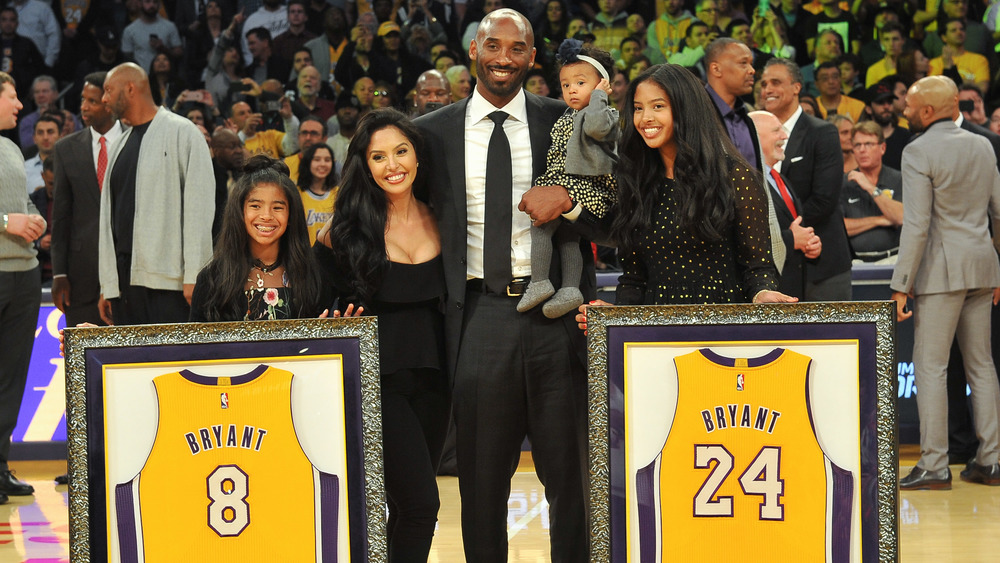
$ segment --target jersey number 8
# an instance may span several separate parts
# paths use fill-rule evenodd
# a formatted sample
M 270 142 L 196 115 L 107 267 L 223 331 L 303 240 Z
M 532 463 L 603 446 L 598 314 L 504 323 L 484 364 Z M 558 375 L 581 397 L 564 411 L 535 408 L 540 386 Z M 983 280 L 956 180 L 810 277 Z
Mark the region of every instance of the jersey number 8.
M 217 467 L 207 478 L 208 498 L 212 501 L 208 506 L 208 524 L 220 537 L 235 537 L 240 535 L 250 523 L 249 515 L 250 507 L 246 500 L 248 496 L 248 476 L 238 465 L 223 465 Z

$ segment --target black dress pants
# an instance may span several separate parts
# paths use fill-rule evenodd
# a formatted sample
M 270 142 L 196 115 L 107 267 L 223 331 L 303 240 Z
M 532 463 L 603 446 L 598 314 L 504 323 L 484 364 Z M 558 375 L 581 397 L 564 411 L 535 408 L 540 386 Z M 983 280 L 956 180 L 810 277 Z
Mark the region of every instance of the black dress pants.
M 0 348 L 3 352 L 3 358 L 0 362 L 0 471 L 7 471 L 12 434 L 15 428 L 24 393 L 40 306 L 40 271 L 38 267 L 31 270 L 19 272 L 0 272 Z

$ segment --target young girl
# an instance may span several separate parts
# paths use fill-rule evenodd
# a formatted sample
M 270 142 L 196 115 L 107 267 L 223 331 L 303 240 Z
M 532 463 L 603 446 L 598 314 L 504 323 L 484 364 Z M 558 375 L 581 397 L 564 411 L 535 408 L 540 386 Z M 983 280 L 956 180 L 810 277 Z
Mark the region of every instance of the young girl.
M 316 143 L 308 148 L 303 154 L 300 167 L 298 185 L 301 195 L 301 200 L 305 215 L 310 245 L 315 242 L 317 234 L 326 222 L 332 217 L 337 190 L 336 185 L 335 159 L 329 146 L 324 143 Z
M 198 275 L 192 299 L 190 321 L 200 322 L 251 320 L 264 320 L 319 317 L 333 300 L 332 294 L 321 281 L 321 273 L 310 249 L 300 197 L 287 174 L 287 168 L 283 163 L 259 154 L 249 161 L 227 202 L 220 234 L 213 257 Z
M 565 39 L 560 47 L 558 55 L 562 65 L 559 73 L 563 99 L 569 107 L 553 126 L 552 141 L 547 158 L 547 171 L 535 181 L 535 185 L 561 185 L 567 189 L 571 198 L 598 217 L 603 217 L 614 202 L 615 186 L 612 171 L 617 160 L 616 145 L 620 132 L 618 111 L 609 105 L 610 74 L 614 69 L 614 61 L 607 52 L 589 47 L 574 39 Z M 516 310 L 523 313 L 548 299 L 542 311 L 548 318 L 557 318 L 575 309 L 583 303 L 583 296 L 578 287 L 582 273 L 582 261 L 578 250 L 579 238 L 570 226 L 554 221 L 531 228 L 532 279 Z M 559 245 L 562 270 L 562 286 L 557 293 L 549 278 L 553 235 Z

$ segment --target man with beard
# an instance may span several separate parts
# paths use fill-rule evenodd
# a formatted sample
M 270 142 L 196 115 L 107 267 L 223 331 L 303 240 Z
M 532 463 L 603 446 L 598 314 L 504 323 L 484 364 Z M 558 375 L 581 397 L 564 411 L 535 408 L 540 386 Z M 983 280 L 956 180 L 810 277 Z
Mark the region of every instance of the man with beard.
M 332 84 L 334 80 L 334 71 L 343 53 L 348 45 L 347 37 L 348 25 L 344 12 L 340 7 L 330 6 L 325 13 L 323 34 L 305 43 L 305 47 L 310 50 L 312 57 L 312 64 L 319 70 L 321 78 L 328 84 Z
M 932 75 L 916 82 L 907 93 L 905 115 L 914 130 L 923 131 L 904 151 L 902 175 L 907 192 L 899 256 L 890 286 L 899 322 L 914 316 L 914 361 L 920 422 L 921 458 L 910 474 L 899 481 L 900 490 L 950 489 L 952 478 L 948 465 L 946 371 L 953 337 L 959 338 L 972 398 L 976 431 L 981 440 L 975 457 L 960 474 L 963 481 L 1000 486 L 1000 468 L 998 464 L 1000 413 L 1000 390 L 990 348 L 990 306 L 1000 295 L 1000 264 L 997 259 L 997 238 L 991 245 L 989 223 L 1000 224 L 1000 175 L 996 168 L 993 150 L 987 140 L 959 128 L 954 122 L 957 113 L 957 89 L 952 79 Z M 913 295 L 913 310 L 906 310 L 908 295 Z
M 803 226 L 812 227 L 823 242 L 823 252 L 815 262 L 806 264 L 805 299 L 809 301 L 851 301 L 851 266 L 850 253 L 840 207 L 841 180 L 843 175 L 843 162 L 838 131 L 834 125 L 804 113 L 800 107 L 798 96 L 802 88 L 802 76 L 797 65 L 784 59 L 774 58 L 766 66 L 761 80 L 762 86 L 761 97 L 765 110 L 773 114 L 780 120 L 789 137 L 785 147 L 786 159 L 775 165 L 802 203 L 798 210 Z
M 127 26 L 122 33 L 122 39 L 121 48 L 126 58 L 131 59 L 142 69 L 149 69 L 152 61 L 158 53 L 164 52 L 175 59 L 179 59 L 183 53 L 183 48 L 178 30 L 175 24 L 159 15 L 160 5 L 160 0 L 141 0 L 141 8 L 140 17 Z
M 579 251 L 585 268 L 580 290 L 589 301 L 595 297 L 594 262 L 589 240 L 598 228 L 596 218 L 574 204 L 563 186 L 532 186 L 532 181 L 544 170 L 553 124 L 566 108 L 561 102 L 527 93 L 520 87 L 535 58 L 533 31 L 525 17 L 511 9 L 497 9 L 485 16 L 469 49 L 469 58 L 476 63 L 478 82 L 471 96 L 416 119 L 428 146 L 421 170 L 427 167 L 432 204 L 438 215 L 448 299 L 445 317 L 445 338 L 453 392 L 463 536 L 466 560 L 486 563 L 507 561 L 507 505 L 511 480 L 520 459 L 520 446 L 526 435 L 532 444 L 532 455 L 550 507 L 551 561 L 585 561 L 588 555 L 585 504 L 586 420 L 585 349 L 582 331 L 577 330 L 572 313 L 551 321 L 537 309 L 521 314 L 515 310 L 530 275 L 530 226 L 570 215 L 568 222 L 582 234 Z
M 894 103 L 896 99 L 893 89 L 887 82 L 883 81 L 871 86 L 867 91 L 868 102 L 865 111 L 875 123 L 882 127 L 882 132 L 886 147 L 886 150 L 882 157 L 882 164 L 896 170 L 900 169 L 903 149 L 910 140 L 913 135 L 908 129 L 898 124 L 898 117 L 894 110 Z
M 289 29 L 289 20 L 287 10 L 283 4 L 282 0 L 264 0 L 259 9 L 247 16 L 243 24 L 243 30 L 247 31 L 262 27 L 268 31 L 270 38 L 275 38 Z M 246 34 L 244 34 L 242 45 L 242 51 L 244 58 L 244 64 L 248 66 L 254 61 L 251 53 Z M 283 80 L 285 76 L 271 76 Z
M 211 226 L 214 216 L 214 179 L 209 149 L 202 134 L 191 121 L 154 104 L 147 74 L 134 63 L 125 63 L 110 71 L 105 79 L 103 101 L 110 106 L 114 115 L 131 126 L 111 151 L 101 195 L 99 249 L 99 267 L 102 295 L 100 306 L 102 318 L 109 324 L 141 324 L 186 322 L 189 315 L 190 301 L 197 275 L 212 254 Z
M 309 115 L 316 116 L 324 122 L 336 114 L 336 104 L 330 100 L 324 99 L 319 96 L 321 85 L 319 72 L 314 66 L 303 66 L 298 75 L 297 84 L 297 95 L 292 105 L 292 110 L 300 120 Z
M 343 163 L 347 154 L 347 149 L 354 134 L 360 115 L 362 107 L 358 99 L 353 93 L 344 91 L 337 99 L 337 106 L 336 121 L 339 129 L 337 134 L 329 137 L 326 142 L 330 146 L 334 156 L 337 176 L 341 178 Z
M 414 106 L 418 117 L 424 115 L 451 103 L 451 96 L 449 84 L 444 74 L 439 71 L 432 69 L 422 73 L 417 80 L 414 99 Z

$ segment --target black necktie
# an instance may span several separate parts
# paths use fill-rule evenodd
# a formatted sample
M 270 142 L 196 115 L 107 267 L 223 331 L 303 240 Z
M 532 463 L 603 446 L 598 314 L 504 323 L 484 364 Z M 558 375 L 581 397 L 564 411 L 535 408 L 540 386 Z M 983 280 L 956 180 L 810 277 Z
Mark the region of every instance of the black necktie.
M 485 191 L 484 276 L 487 287 L 494 292 L 503 292 L 511 279 L 512 177 L 512 165 L 510 145 L 503 126 L 508 114 L 502 111 L 496 111 L 487 116 L 495 123 L 489 142 L 486 166 Z

